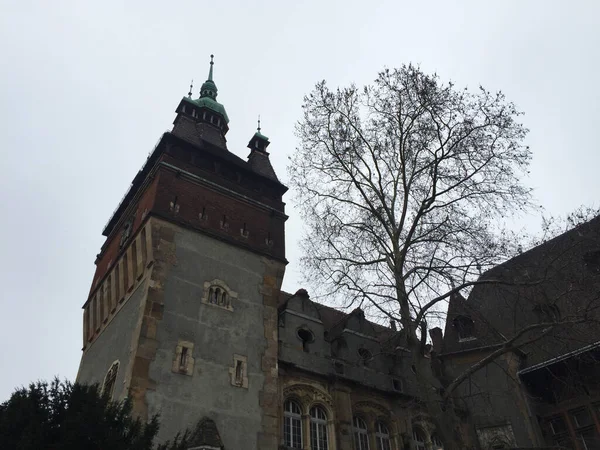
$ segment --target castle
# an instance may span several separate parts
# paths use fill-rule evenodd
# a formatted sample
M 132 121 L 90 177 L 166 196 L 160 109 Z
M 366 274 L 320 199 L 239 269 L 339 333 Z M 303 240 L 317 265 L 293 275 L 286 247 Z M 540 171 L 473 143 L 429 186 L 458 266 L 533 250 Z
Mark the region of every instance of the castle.
M 269 140 L 259 129 L 250 138 L 248 159 L 243 159 L 228 151 L 226 137 L 229 121 L 225 108 L 218 100 L 212 58 L 208 77 L 195 100 L 191 92 L 178 103 L 172 131 L 163 134 L 103 231 L 106 240 L 96 259 L 96 269 L 88 298 L 83 307 L 83 351 L 77 382 L 97 383 L 114 399 L 131 397 L 135 414 L 145 419 L 160 413 L 159 440 L 170 439 L 184 428 L 196 429 L 195 449 L 260 450 L 291 448 L 318 450 L 435 450 L 443 447 L 433 424 L 419 404 L 407 354 L 402 347 L 403 335 L 392 322 L 388 328 L 369 322 L 359 308 L 347 314 L 312 301 L 302 288 L 293 295 L 280 291 L 286 265 L 284 230 L 286 218 L 283 196 L 287 189 L 279 180 L 269 160 Z M 472 402 L 467 407 L 478 419 L 470 421 L 474 448 L 536 446 L 552 439 L 543 433 L 520 390 L 513 389 L 508 413 L 476 414 L 482 406 Z M 494 325 L 469 301 L 455 296 L 450 303 L 449 318 L 443 339 L 440 328 L 431 330 L 434 351 L 448 367 L 460 368 L 479 356 L 478 343 L 494 341 Z M 518 377 L 516 359 L 505 358 L 504 364 Z M 527 381 L 536 375 L 535 365 L 529 365 Z

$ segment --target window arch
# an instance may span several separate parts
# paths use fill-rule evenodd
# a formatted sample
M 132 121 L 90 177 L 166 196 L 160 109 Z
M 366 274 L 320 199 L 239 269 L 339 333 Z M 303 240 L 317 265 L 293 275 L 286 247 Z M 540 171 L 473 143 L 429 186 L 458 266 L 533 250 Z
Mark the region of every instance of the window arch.
M 390 435 L 389 430 L 386 424 L 381 421 L 376 422 L 376 440 L 377 450 L 390 450 L 391 448 L 390 439 Z
M 417 450 L 424 450 L 426 449 L 425 440 L 425 434 L 423 430 L 419 427 L 414 426 L 416 427 L 413 427 L 413 439 L 415 443 L 415 446 Z
M 328 450 L 327 420 L 327 415 L 324 409 L 319 406 L 313 406 L 310 410 L 310 428 L 311 450 Z
M 300 405 L 293 400 L 289 399 L 284 402 L 284 443 L 286 447 L 293 448 L 302 448 L 302 418 Z
M 354 436 L 355 450 L 369 450 L 369 445 L 367 425 L 363 419 L 357 416 L 353 417 L 353 428 Z
M 224 281 L 216 279 L 212 281 L 204 283 L 204 293 L 202 301 L 204 303 L 221 307 L 230 311 L 233 311 L 232 303 L 237 297 L 237 293 L 231 290 Z
M 111 399 L 112 399 L 116 382 L 116 377 L 118 372 L 119 366 L 119 361 L 114 361 L 105 376 L 102 387 L 102 393 L 106 395 Z

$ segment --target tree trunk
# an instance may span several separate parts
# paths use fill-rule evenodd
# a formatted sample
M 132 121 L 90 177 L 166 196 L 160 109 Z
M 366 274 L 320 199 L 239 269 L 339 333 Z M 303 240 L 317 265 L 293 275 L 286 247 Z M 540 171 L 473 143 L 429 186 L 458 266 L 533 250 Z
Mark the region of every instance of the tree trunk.
M 463 433 L 463 427 L 461 421 L 456 412 L 452 399 L 444 400 L 442 396 L 442 384 L 438 378 L 434 374 L 431 364 L 431 359 L 421 355 L 418 347 L 413 350 L 413 356 L 412 360 L 418 388 L 418 396 L 420 401 L 424 403 L 425 410 L 430 416 L 436 427 L 436 431 L 444 446 L 444 450 L 463 450 L 468 448 L 467 442 Z

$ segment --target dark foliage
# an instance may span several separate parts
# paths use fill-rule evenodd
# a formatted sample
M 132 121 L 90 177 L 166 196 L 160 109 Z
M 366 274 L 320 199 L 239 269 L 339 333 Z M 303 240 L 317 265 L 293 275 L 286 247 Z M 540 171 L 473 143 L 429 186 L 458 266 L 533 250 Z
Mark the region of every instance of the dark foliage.
M 79 449 L 141 450 L 152 449 L 152 444 L 159 427 L 157 417 L 153 417 L 147 424 L 131 417 L 132 409 L 131 401 L 113 402 L 105 395 L 101 395 L 97 385 L 89 386 L 60 381 L 56 379 L 50 383 L 41 381 L 15 391 L 9 400 L 0 405 L 0 441 L 2 449 L 37 450 L 43 449 L 62 450 Z

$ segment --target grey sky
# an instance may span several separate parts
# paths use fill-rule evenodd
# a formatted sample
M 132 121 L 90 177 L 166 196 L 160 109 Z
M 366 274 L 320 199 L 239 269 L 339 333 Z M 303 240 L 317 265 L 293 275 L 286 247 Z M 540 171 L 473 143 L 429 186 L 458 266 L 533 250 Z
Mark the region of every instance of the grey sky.
M 94 258 L 103 241 L 101 230 L 162 132 L 170 128 L 176 106 L 194 77 L 196 93 L 207 76 L 209 55 L 215 53 L 215 80 L 230 119 L 229 150 L 245 158 L 245 146 L 255 130 L 257 114 L 262 116 L 263 132 L 271 138 L 271 158 L 278 174 L 285 182 L 287 157 L 297 144 L 292 130 L 301 113 L 302 98 L 318 80 L 325 79 L 332 85 L 369 83 L 380 69 L 412 62 L 457 84 L 502 91 L 525 112 L 524 122 L 531 130 L 528 141 L 534 153 L 530 183 L 549 213 L 563 214 L 582 204 L 598 206 L 600 153 L 596 134 L 600 117 L 599 59 L 600 37 L 600 2 L 592 1 L 350 1 L 257 2 L 156 1 L 0 1 L 0 131 L 3 143 L 0 170 L 0 204 L 4 213 L 0 225 L 0 258 L 0 354 L 4 369 L 0 374 L 0 402 L 8 397 L 16 386 L 55 375 L 75 379 L 81 348 L 81 308 L 91 284 Z M 301 233 L 301 218 L 293 212 L 291 192 L 286 197 L 290 218 L 287 225 L 288 267 L 283 289 L 294 291 L 301 286 L 296 243 Z

